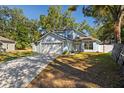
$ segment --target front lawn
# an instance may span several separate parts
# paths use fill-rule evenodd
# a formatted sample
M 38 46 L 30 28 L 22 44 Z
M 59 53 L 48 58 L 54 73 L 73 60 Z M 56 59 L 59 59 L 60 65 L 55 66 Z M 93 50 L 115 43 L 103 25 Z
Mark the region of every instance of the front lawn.
M 10 52 L 0 53 L 0 63 L 3 62 L 4 62 L 18 58 L 28 56 L 34 55 L 36 53 L 34 53 L 30 50 L 16 50 L 12 52 Z
M 81 87 L 85 88 L 96 87 L 120 87 L 120 81 L 119 83 L 120 78 L 119 71 L 119 67 L 112 59 L 110 54 L 108 53 L 79 53 L 79 54 L 63 56 L 60 56 L 57 58 L 52 62 L 36 77 L 27 87 Z

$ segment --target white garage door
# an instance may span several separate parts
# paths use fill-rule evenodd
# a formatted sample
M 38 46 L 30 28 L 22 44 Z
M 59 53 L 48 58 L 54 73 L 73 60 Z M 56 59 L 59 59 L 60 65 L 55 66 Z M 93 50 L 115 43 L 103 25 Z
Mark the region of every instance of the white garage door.
M 41 51 L 40 52 L 44 54 L 61 54 L 62 52 L 62 43 L 42 43 L 40 49 Z

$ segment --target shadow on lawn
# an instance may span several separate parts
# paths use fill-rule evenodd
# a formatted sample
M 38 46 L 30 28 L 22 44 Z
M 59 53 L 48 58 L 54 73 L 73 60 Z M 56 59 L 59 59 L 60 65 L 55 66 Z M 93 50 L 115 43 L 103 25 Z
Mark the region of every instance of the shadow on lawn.
M 80 87 L 84 88 L 91 87 L 122 87 L 119 82 L 120 78 L 119 73 L 118 75 L 118 70 L 119 68 L 116 63 L 114 63 L 109 54 L 104 54 L 92 55 L 88 54 L 88 56 L 84 59 L 78 58 L 71 56 L 67 56 L 61 57 L 61 60 L 58 58 L 53 61 L 55 62 L 50 63 L 48 67 L 40 74 L 39 75 L 33 82 L 32 85 L 35 85 L 32 87 Z

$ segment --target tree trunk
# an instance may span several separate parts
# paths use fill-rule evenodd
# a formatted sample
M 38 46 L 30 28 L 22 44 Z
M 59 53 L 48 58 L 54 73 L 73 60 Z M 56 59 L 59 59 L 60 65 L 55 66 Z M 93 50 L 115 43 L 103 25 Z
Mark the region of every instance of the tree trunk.
M 121 19 L 120 19 L 116 21 L 114 25 L 114 29 L 115 39 L 116 43 L 121 43 Z

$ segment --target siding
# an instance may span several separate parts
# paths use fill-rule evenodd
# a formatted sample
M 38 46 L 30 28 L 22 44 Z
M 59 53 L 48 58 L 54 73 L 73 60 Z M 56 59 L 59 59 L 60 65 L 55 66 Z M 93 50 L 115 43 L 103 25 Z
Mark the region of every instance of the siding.
M 6 49 L 7 52 L 15 50 L 15 43 L 1 43 L 3 44 L 2 47 L 2 48 Z
M 46 52 L 50 53 L 54 52 L 58 53 L 63 51 L 64 50 L 59 47 L 61 46 L 62 47 L 63 46 L 63 42 L 64 40 L 62 38 L 52 34 L 49 34 L 47 35 L 41 39 L 37 45 L 33 44 L 32 43 L 32 48 L 34 52 L 43 53 L 48 53 Z
M 64 41 L 63 49 L 63 53 L 65 51 L 71 52 L 72 50 L 72 42 L 68 41 Z
M 37 47 L 33 42 L 32 44 L 32 50 L 35 52 L 37 52 Z

